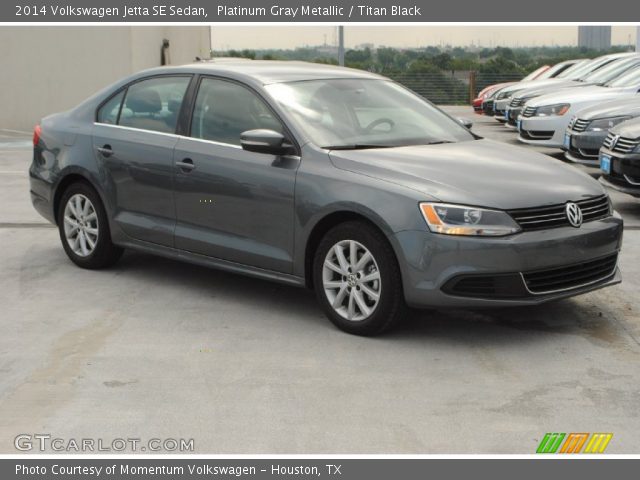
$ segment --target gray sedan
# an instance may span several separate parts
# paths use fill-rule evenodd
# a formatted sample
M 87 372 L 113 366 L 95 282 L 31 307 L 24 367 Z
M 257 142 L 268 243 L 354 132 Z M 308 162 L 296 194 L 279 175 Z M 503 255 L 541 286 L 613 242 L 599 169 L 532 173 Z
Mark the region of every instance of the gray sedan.
M 604 141 L 599 154 L 600 165 L 603 175 L 599 180 L 605 185 L 636 197 L 640 197 L 640 117 L 623 123 L 611 129 Z
M 638 98 L 632 99 L 626 98 L 607 102 L 579 111 L 570 122 L 566 131 L 563 149 L 568 160 L 579 163 L 595 166 L 599 165 L 598 153 L 611 128 L 619 124 L 640 116 L 640 95 Z
M 613 208 L 604 188 L 591 178 L 546 156 L 480 138 L 425 100 L 388 79 L 363 71 L 301 63 L 244 61 L 157 68 L 125 78 L 67 112 L 45 117 L 34 131 L 34 157 L 30 170 L 32 203 L 43 216 L 58 225 L 63 248 L 75 265 L 93 269 L 108 267 L 128 248 L 316 290 L 319 303 L 333 324 L 352 334 L 377 335 L 403 318 L 407 307 L 469 307 L 533 305 L 586 292 L 620 282 L 617 258 L 621 245 L 623 221 Z

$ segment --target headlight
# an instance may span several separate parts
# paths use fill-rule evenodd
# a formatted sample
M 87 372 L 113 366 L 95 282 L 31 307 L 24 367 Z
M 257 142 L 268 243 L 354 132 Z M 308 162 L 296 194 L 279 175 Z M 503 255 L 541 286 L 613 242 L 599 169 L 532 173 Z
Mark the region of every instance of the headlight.
M 420 210 L 431 232 L 442 234 L 470 236 L 502 236 L 516 233 L 521 230 L 517 223 L 506 213 L 502 211 L 486 209 L 475 207 L 436 203 L 420 203 Z
M 633 117 L 630 116 L 622 116 L 618 117 L 612 117 L 593 120 L 588 126 L 587 131 L 606 131 L 618 124 L 623 122 Z
M 499 100 L 511 98 L 514 94 L 520 91 L 521 90 L 511 90 L 513 91 L 503 92 L 499 92 L 497 96 L 498 101 Z
M 561 116 L 565 114 L 570 108 L 570 104 L 558 104 L 539 107 L 537 106 L 535 116 L 541 117 L 554 116 Z

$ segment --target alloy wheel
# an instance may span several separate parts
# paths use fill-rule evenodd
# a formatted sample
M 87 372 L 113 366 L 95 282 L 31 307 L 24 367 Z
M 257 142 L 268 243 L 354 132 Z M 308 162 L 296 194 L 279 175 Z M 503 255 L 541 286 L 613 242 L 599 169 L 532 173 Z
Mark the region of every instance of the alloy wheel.
M 75 194 L 69 198 L 65 207 L 63 221 L 66 240 L 73 253 L 81 257 L 88 257 L 94 250 L 98 241 L 99 235 L 98 217 L 94 206 L 88 198 L 82 194 Z
M 375 310 L 380 300 L 381 288 L 381 280 L 379 268 L 371 252 L 362 244 L 353 240 L 343 240 L 336 243 L 328 252 L 324 260 L 322 276 L 324 292 L 332 308 L 342 317 L 350 321 L 356 322 L 366 320 Z

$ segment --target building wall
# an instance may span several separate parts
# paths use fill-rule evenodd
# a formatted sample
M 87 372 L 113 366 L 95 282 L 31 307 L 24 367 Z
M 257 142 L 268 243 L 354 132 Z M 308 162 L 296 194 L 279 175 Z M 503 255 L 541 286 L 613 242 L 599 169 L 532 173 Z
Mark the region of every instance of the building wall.
M 598 50 L 605 50 L 611 48 L 611 26 L 578 26 L 578 46 Z
M 170 62 L 176 65 L 192 62 L 196 56 L 208 58 L 210 47 L 209 27 L 189 26 L 55 27 L 11 27 L 0 27 L 0 87 L 2 91 L 0 110 L 0 129 L 31 131 L 35 123 L 48 114 L 69 109 L 90 95 L 120 78 L 140 70 L 160 65 L 162 40 L 166 37 L 170 42 Z

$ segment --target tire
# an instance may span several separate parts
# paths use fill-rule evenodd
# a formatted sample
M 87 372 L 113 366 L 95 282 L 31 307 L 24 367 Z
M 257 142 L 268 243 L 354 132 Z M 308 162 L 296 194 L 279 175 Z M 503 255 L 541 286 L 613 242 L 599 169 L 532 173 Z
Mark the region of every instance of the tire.
M 320 242 L 314 256 L 313 269 L 313 283 L 318 301 L 329 319 L 340 329 L 351 334 L 366 336 L 377 335 L 393 327 L 405 317 L 407 309 L 404 299 L 401 275 L 394 252 L 386 237 L 378 230 L 363 221 L 350 221 L 338 225 L 327 232 Z M 352 252 L 355 252 L 355 262 L 351 261 Z M 342 262 L 337 251 L 342 251 Z
M 100 269 L 108 267 L 116 263 L 123 253 L 123 249 L 112 244 L 108 220 L 102 201 L 96 191 L 88 183 L 78 182 L 72 184 L 64 191 L 59 206 L 57 214 L 59 235 L 64 249 L 71 261 L 81 268 L 90 269 Z

